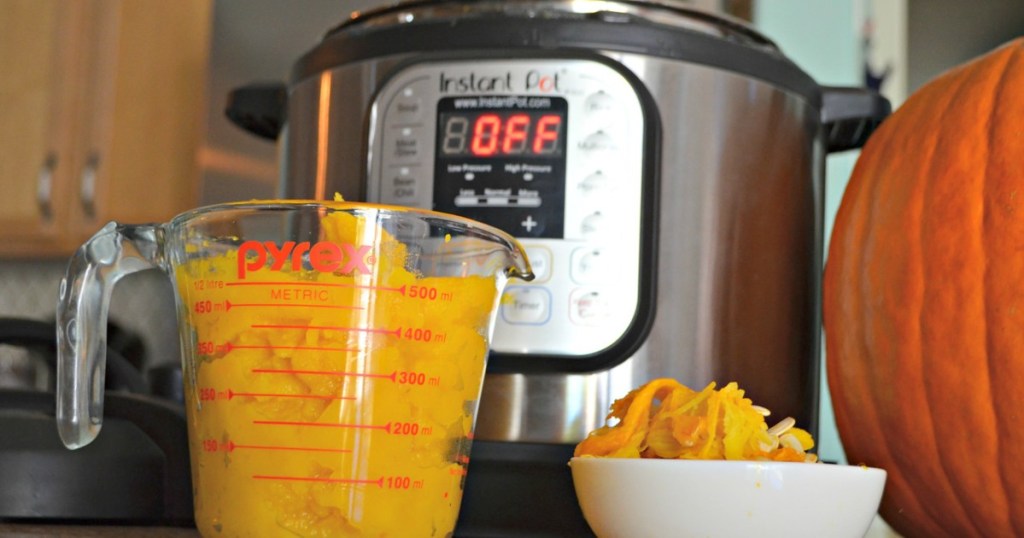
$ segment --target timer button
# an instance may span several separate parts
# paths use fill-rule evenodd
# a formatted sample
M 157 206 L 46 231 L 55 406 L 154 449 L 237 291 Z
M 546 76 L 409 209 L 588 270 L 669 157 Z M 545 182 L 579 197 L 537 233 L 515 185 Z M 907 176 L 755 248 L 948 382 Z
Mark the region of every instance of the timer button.
M 552 297 L 550 291 L 542 287 L 530 286 L 515 286 L 507 288 L 501 302 L 501 309 L 502 319 L 507 323 L 517 325 L 525 324 L 538 325 L 545 323 L 550 319 Z

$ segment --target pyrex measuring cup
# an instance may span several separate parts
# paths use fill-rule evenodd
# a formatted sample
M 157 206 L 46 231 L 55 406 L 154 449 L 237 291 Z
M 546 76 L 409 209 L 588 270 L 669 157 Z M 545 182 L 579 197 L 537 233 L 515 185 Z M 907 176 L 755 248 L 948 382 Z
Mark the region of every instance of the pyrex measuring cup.
M 444 536 L 452 533 L 458 512 L 491 330 L 502 288 L 509 277 L 533 278 L 522 248 L 509 235 L 471 220 L 432 212 L 350 203 L 272 202 L 213 206 L 182 214 L 167 224 L 132 226 L 110 223 L 75 253 L 60 289 L 57 418 L 61 439 L 73 449 L 93 441 L 101 427 L 106 316 L 111 287 L 121 276 L 147 268 L 161 268 L 174 279 L 182 345 L 196 521 L 203 536 Z

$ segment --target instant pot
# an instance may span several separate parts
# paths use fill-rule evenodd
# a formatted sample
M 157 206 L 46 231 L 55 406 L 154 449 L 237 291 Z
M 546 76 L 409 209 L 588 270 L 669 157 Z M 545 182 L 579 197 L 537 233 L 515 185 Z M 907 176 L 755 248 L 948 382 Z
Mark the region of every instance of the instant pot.
M 604 421 L 611 402 L 656 377 L 673 377 L 694 388 L 735 381 L 777 418 L 791 416 L 814 433 L 817 429 L 824 164 L 826 153 L 859 147 L 890 111 L 886 100 L 865 89 L 821 87 L 766 38 L 742 22 L 666 1 L 403 1 L 349 17 L 296 62 L 287 85 L 254 85 L 233 91 L 227 115 L 257 135 L 280 140 L 282 197 L 324 199 L 339 193 L 347 199 L 426 208 L 463 215 L 504 229 L 523 242 L 538 278 L 532 283 L 508 287 L 494 332 L 459 532 L 465 535 L 563 535 L 588 532 L 577 507 L 566 464 L 576 443 Z

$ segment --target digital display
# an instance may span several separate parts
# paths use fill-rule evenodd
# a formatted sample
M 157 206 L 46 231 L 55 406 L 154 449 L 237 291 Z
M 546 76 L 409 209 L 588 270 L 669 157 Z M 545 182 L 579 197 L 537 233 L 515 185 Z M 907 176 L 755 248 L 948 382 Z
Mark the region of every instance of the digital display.
M 563 128 L 565 121 L 564 111 L 557 112 L 484 111 L 442 113 L 440 118 L 441 130 L 440 152 L 446 156 L 471 156 L 480 157 L 503 156 L 559 156 L 564 150 Z
M 435 210 L 459 214 L 498 227 L 517 237 L 563 238 L 564 229 L 568 104 L 565 98 L 554 96 L 484 96 L 443 97 L 438 102 L 437 113 L 433 205 Z

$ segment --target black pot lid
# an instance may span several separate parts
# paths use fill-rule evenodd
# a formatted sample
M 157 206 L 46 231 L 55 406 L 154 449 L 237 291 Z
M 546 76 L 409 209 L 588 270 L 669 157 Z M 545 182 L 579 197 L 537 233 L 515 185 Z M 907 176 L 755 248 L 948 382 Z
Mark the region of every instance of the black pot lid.
M 611 52 L 637 54 L 705 65 L 759 79 L 801 96 L 817 109 L 821 104 L 821 87 L 780 51 L 776 44 L 743 21 L 693 8 L 676 1 L 626 0 L 406 0 L 351 14 L 347 20 L 328 31 L 320 43 L 295 63 L 291 79 L 292 84 L 345 64 L 406 55 L 497 54 L 514 55 Z
M 401 0 L 384 4 L 368 10 L 352 12 L 348 20 L 328 32 L 328 36 L 335 32 L 356 26 L 386 26 L 406 24 L 418 21 L 473 17 L 539 18 L 569 20 L 577 20 L 598 17 L 611 21 L 643 20 L 662 25 L 707 34 L 761 48 L 778 50 L 773 42 L 744 21 L 736 18 L 702 10 L 679 0 L 449 0 Z

